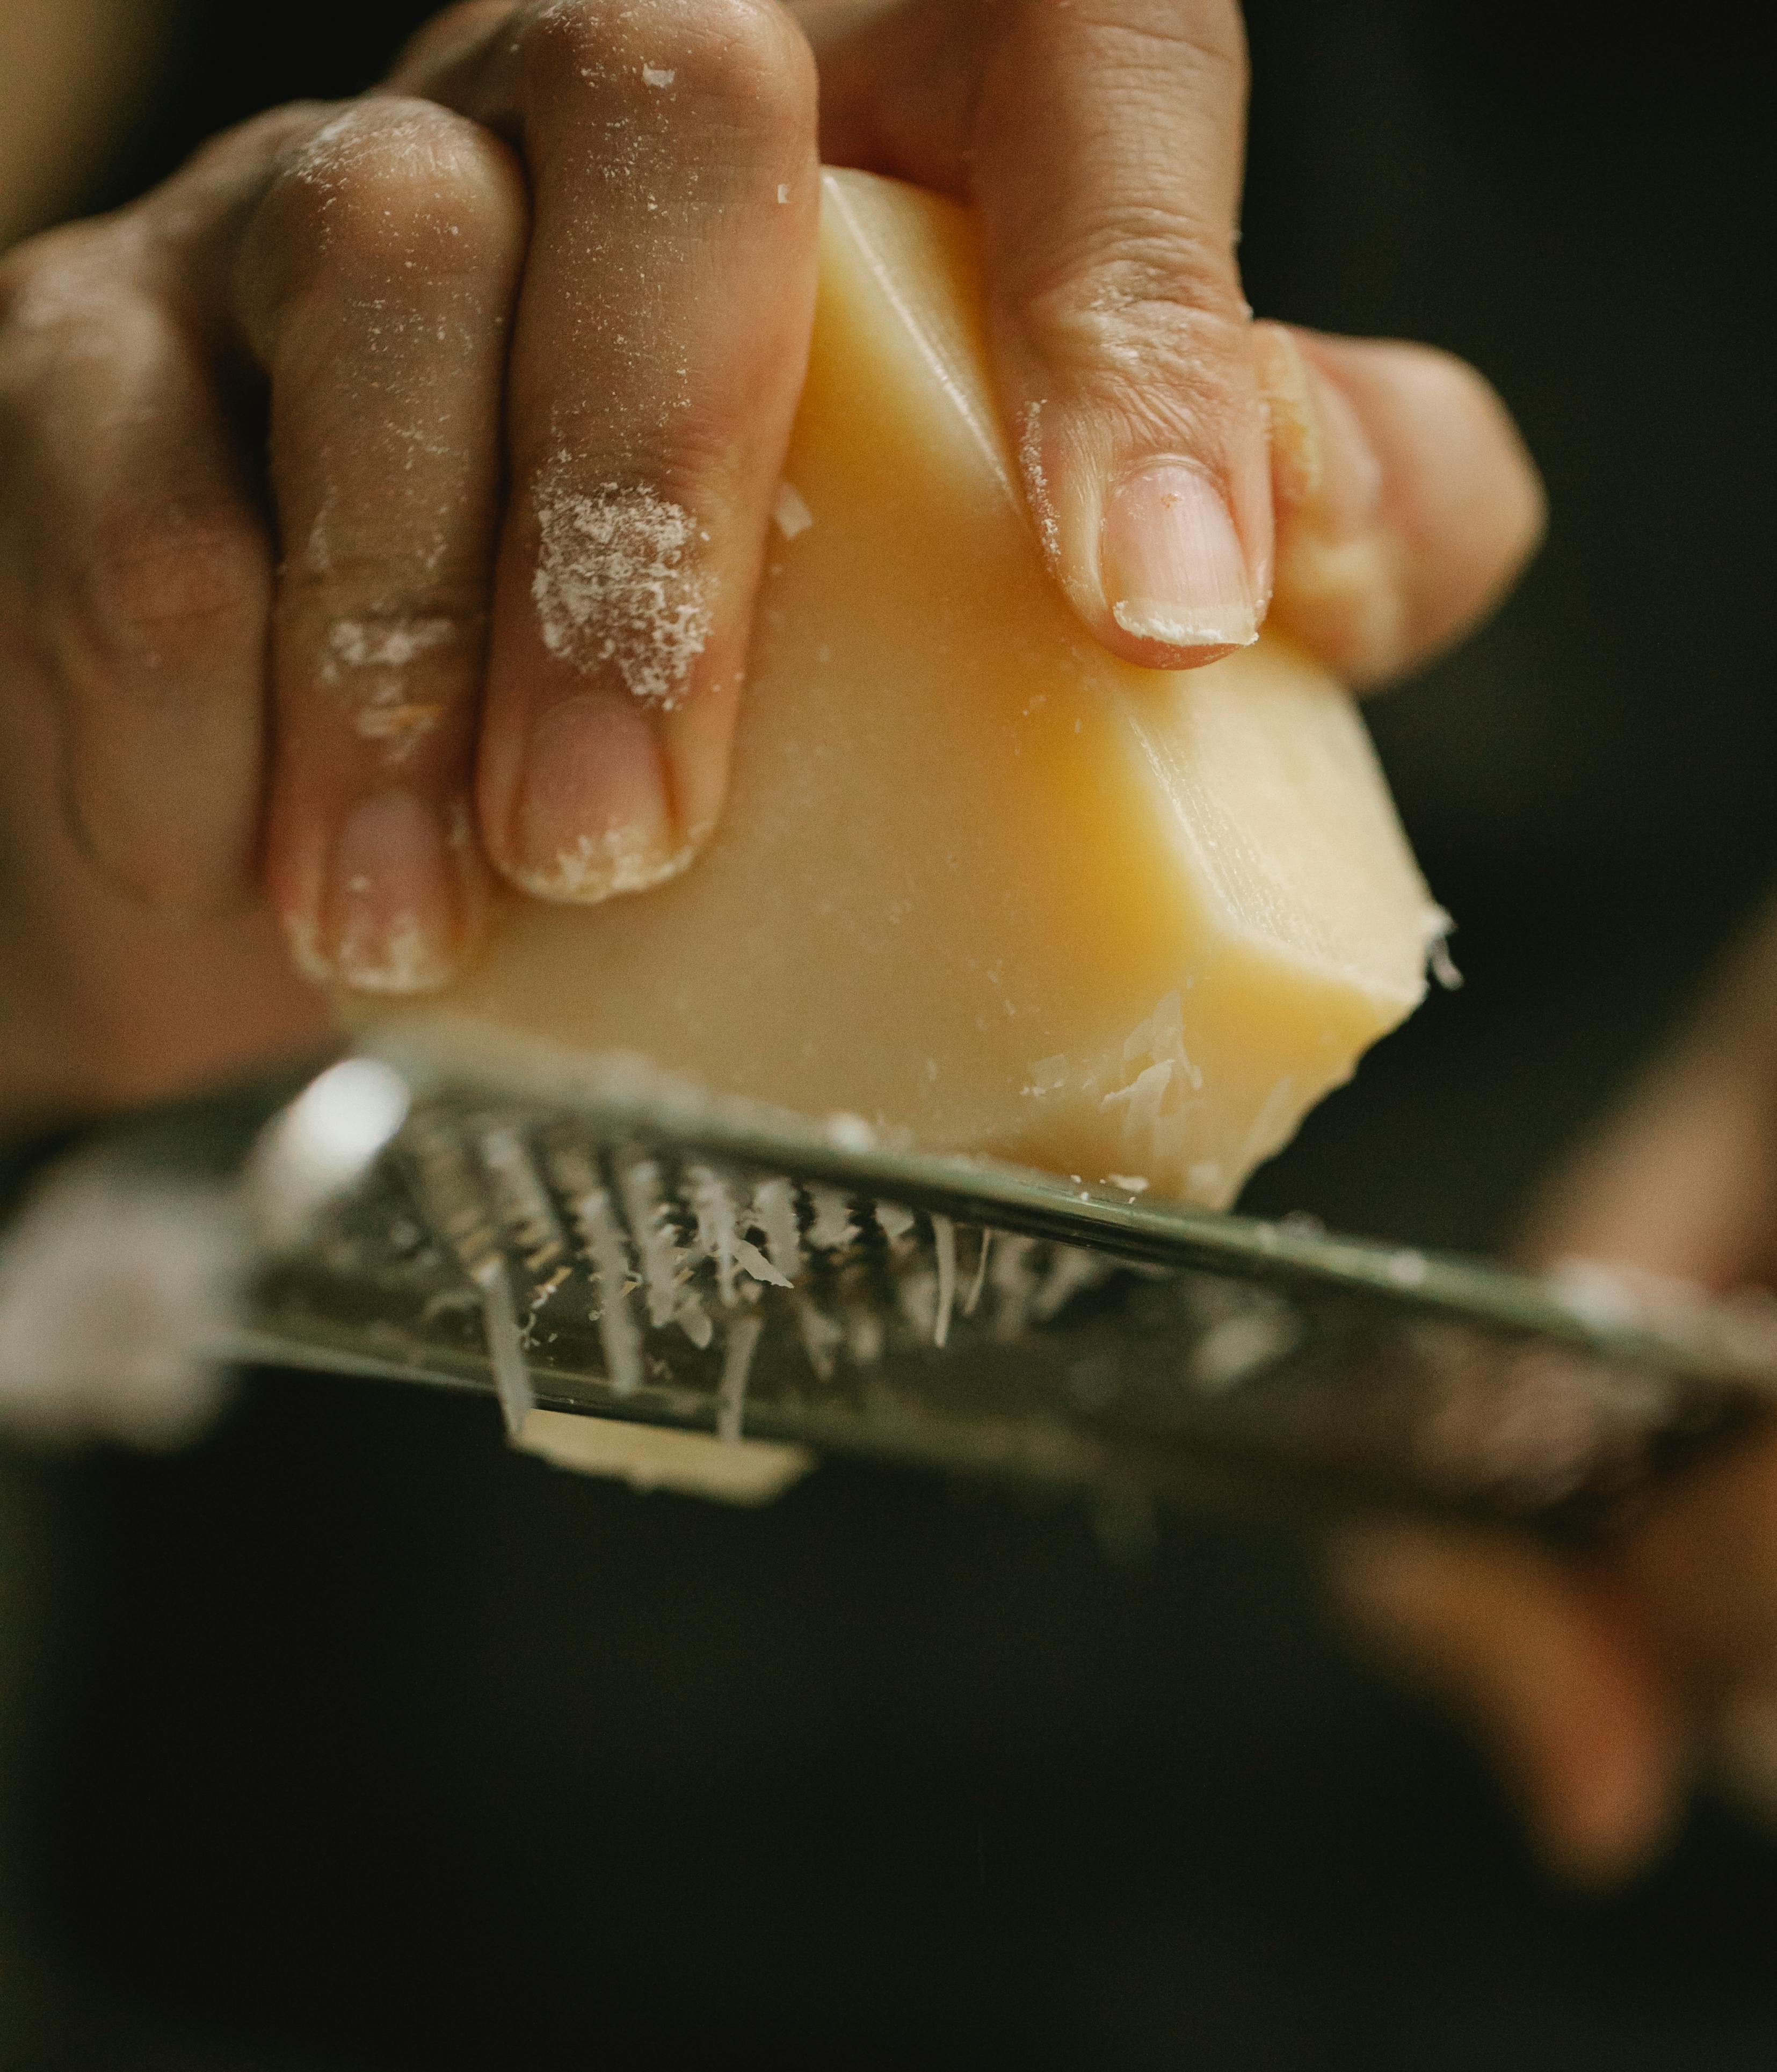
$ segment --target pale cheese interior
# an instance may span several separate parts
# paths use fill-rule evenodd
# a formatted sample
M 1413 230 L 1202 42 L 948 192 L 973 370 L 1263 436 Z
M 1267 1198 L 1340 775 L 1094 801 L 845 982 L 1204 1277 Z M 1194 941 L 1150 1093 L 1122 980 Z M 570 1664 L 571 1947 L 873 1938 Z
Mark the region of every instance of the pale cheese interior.
M 1123 665 L 1092 642 L 1046 578 L 988 387 L 971 224 L 955 204 L 862 174 L 825 176 L 820 298 L 812 359 L 785 475 L 812 522 L 772 537 L 725 819 L 703 857 L 678 881 L 587 909 L 513 902 L 487 956 L 431 1011 L 487 1019 L 579 1049 L 639 1051 L 669 1072 L 813 1115 L 845 1111 L 935 1149 L 996 1153 L 1094 1180 L 1118 1174 L 1216 1206 L 1421 996 L 1425 950 L 1437 922 L 1353 703 L 1316 665 L 1276 639 L 1208 669 L 1169 676 Z

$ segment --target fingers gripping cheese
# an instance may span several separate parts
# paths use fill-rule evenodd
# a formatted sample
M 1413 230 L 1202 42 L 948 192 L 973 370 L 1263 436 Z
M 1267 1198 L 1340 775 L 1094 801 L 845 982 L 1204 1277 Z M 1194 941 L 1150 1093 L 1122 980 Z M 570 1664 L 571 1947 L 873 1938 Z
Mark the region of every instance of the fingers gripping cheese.
M 811 364 L 770 544 L 726 814 L 701 860 L 668 885 L 590 909 L 513 902 L 483 959 L 436 1006 L 586 1050 L 638 1051 L 667 1071 L 810 1114 L 849 1111 L 933 1149 L 989 1153 L 1081 1176 L 1140 1175 L 1159 1190 L 1220 1206 L 1368 1046 L 1416 1005 L 1438 923 L 1351 700 L 1281 639 L 1203 670 L 1169 676 L 1125 665 L 1093 643 L 1047 580 L 989 391 L 971 224 L 955 204 L 866 175 L 826 175 L 818 310 Z

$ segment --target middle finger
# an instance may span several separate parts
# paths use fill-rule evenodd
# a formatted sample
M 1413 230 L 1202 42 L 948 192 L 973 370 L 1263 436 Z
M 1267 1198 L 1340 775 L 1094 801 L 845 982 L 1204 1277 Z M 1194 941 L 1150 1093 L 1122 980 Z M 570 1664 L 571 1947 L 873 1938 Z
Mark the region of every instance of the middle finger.
M 530 176 L 536 221 L 515 330 L 507 412 L 512 487 L 500 556 L 478 779 L 483 837 L 492 859 L 522 889 L 545 898 L 587 902 L 656 883 L 685 865 L 711 828 L 722 791 L 766 526 L 800 386 L 812 318 L 817 191 L 812 60 L 790 19 L 769 0 L 562 0 L 520 10 L 489 33 L 478 56 L 453 50 L 429 88 L 518 141 Z

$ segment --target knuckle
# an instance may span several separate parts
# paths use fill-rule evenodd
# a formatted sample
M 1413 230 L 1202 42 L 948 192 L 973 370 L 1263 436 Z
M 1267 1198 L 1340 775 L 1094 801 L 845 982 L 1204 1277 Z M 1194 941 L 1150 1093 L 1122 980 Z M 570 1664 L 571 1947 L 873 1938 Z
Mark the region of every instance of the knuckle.
M 488 621 L 487 570 L 476 564 L 458 569 L 393 567 L 388 561 L 366 555 L 361 560 L 335 556 L 324 573 L 292 566 L 282 573 L 278 608 L 280 627 L 338 653 L 346 668 L 361 666 L 366 656 L 381 656 L 375 666 L 400 666 L 434 654 L 442 661 L 459 659 L 465 645 L 479 639 Z
M 691 75 L 690 84 L 700 95 L 773 114 L 800 111 L 805 84 L 812 100 L 812 67 L 807 46 L 781 8 L 755 0 L 702 0 L 680 18 L 682 52 Z
M 115 294 L 118 285 L 134 273 L 130 260 L 121 248 L 125 232 L 121 221 L 66 225 L 31 238 L 0 259 L 0 324 L 11 340 L 64 331 Z
M 555 104 L 566 93 L 664 109 L 662 97 L 669 88 L 675 100 L 776 133 L 792 124 L 812 124 L 816 90 L 812 51 L 791 15 L 773 0 L 649 0 L 627 6 L 611 0 L 557 0 L 529 15 L 521 34 L 520 69 L 525 90 L 535 101 Z
M 1248 84 L 1249 57 L 1240 10 L 1228 0 L 1128 0 L 1113 10 L 1100 0 L 1096 6 L 1080 6 L 1075 0 L 1028 0 L 1028 5 L 1058 35 L 1072 39 L 1084 33 L 1101 45 L 1122 50 L 1142 73 L 1151 76 L 1157 59 L 1171 77 L 1191 76 L 1211 94 L 1244 97 Z
M 269 170 L 341 108 L 341 103 L 311 101 L 286 103 L 266 109 L 206 142 L 167 182 L 144 198 L 139 208 L 150 216 L 171 217 L 175 236 L 189 236 L 194 210 L 209 219 L 264 188 Z
M 1086 385 L 1120 389 L 1161 381 L 1207 394 L 1233 393 L 1236 370 L 1244 368 L 1246 314 L 1228 247 L 1206 227 L 1161 210 L 1146 208 L 1097 219 L 1039 275 L 1024 283 L 1020 299 L 1026 331 L 1039 355 Z
M 104 528 L 88 558 L 84 574 L 86 617 L 106 686 L 115 693 L 152 698 L 178 695 L 195 676 L 212 677 L 218 660 L 243 652 L 258 635 L 266 605 L 263 557 L 257 538 L 223 516 L 162 516 L 114 520 Z
M 245 265 L 274 306 L 303 292 L 319 278 L 345 274 L 378 280 L 418 271 L 428 276 L 459 273 L 509 229 L 514 212 L 512 176 L 501 146 L 481 126 L 430 101 L 389 97 L 357 102 L 307 137 L 287 154 L 255 218 L 247 244 Z
M 446 722 L 450 715 L 472 707 L 484 665 L 490 615 L 484 570 L 401 572 L 369 561 L 335 566 L 323 578 L 287 571 L 278 606 L 279 678 L 289 688 L 319 691 L 360 739 L 398 763 Z
M 360 672 L 419 671 L 428 675 L 455 674 L 478 660 L 489 619 L 487 574 L 482 567 L 402 569 L 367 555 L 364 559 L 337 558 L 324 574 L 290 567 L 283 571 L 276 611 L 281 642 L 318 657 L 318 668 L 324 680 L 348 682 Z

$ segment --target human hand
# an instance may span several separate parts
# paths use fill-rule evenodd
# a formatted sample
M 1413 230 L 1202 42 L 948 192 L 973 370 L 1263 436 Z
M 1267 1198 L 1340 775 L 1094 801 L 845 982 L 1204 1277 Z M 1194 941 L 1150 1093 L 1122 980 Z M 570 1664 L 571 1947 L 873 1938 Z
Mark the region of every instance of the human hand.
M 1777 1815 L 1777 1438 L 1765 1435 L 1690 1473 L 1629 1533 L 1594 1555 L 1567 1557 L 1478 1535 L 1377 1528 L 1350 1535 L 1333 1549 L 1335 1596 L 1384 1657 L 1449 1700 L 1491 1753 L 1549 1862 L 1577 1882 L 1613 1882 L 1650 1859 L 1673 1827 L 1694 1778 L 1707 1775 L 1769 1816 Z M 1527 1246 L 1533 1259 L 1605 1260 L 1714 1292 L 1777 1285 L 1777 908 L 1740 951 L 1680 1044 L 1656 1067 L 1617 1120 L 1557 1182 L 1540 1207 Z
M 1359 681 L 1409 668 L 1491 604 L 1536 540 L 1540 495 L 1508 419 L 1479 379 L 1442 354 L 1250 325 L 1233 257 L 1245 84 L 1233 0 L 1121 0 L 1089 18 L 1051 0 L 942 0 L 793 15 L 766 0 L 471 0 L 424 30 L 384 91 L 342 106 L 283 109 L 229 134 L 134 208 L 21 247 L 0 276 L 0 653 L 28 658 L 0 697 L 12 849 L 6 898 L 34 917 L 34 972 L 72 970 L 63 995 L 128 999 L 116 1040 L 162 1046 L 130 1083 L 208 1064 L 251 1000 L 253 1042 L 317 1022 L 256 918 L 194 923 L 175 960 L 136 907 L 225 916 L 262 882 L 305 972 L 372 991 L 424 990 L 469 955 L 496 886 L 542 898 L 591 900 L 657 883 L 692 857 L 719 810 L 767 516 L 801 378 L 813 289 L 817 139 L 829 156 L 962 194 L 981 212 L 1002 400 L 1050 565 L 1093 634 L 1136 663 L 1187 667 L 1250 639 L 1265 608 Z M 179 1011 L 142 1005 L 226 968 L 181 1050 Z

